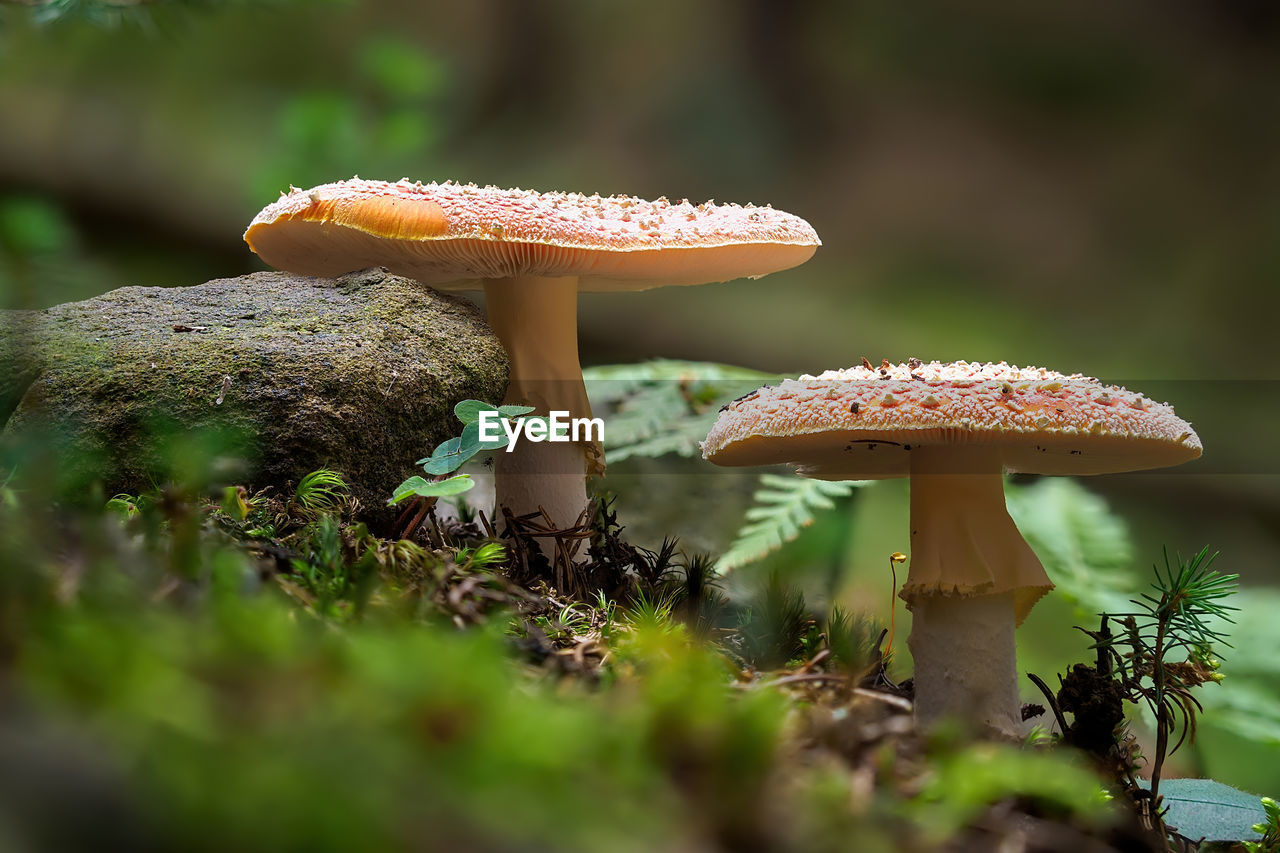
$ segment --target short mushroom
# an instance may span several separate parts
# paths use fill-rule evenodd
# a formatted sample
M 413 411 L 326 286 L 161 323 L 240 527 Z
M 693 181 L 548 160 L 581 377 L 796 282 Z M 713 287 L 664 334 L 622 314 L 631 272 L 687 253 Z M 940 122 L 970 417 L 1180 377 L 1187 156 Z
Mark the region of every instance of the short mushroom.
M 865 365 L 768 386 L 725 407 L 703 445 L 704 457 L 719 465 L 794 464 L 801 475 L 825 479 L 875 479 L 910 476 L 911 563 L 902 594 L 914 616 L 909 645 L 915 661 L 916 718 L 926 723 L 950 714 L 1011 734 L 1020 729 L 1014 630 L 1053 584 L 1005 510 L 1002 471 L 1063 475 L 1088 475 L 1173 466 L 1200 456 L 1202 446 L 1192 428 L 1167 406 L 1087 377 L 999 363 L 923 363 L 914 358 L 906 364 Z
M 506 402 L 528 403 L 542 413 L 564 411 L 574 418 L 591 417 L 578 357 L 576 309 L 578 291 L 642 290 L 665 285 L 689 285 L 760 276 L 795 266 L 811 258 L 820 240 L 806 221 L 767 206 L 655 201 L 626 197 L 507 190 L 471 184 L 367 181 L 357 179 L 292 191 L 259 213 L 244 235 L 251 248 L 270 265 L 293 272 L 329 277 L 376 265 L 442 290 L 485 290 L 489 323 L 506 348 L 512 367 Z M 521 444 L 514 452 L 497 455 L 497 502 L 519 516 L 543 508 L 558 527 L 572 526 L 586 505 L 585 474 L 603 475 L 603 456 L 597 442 Z

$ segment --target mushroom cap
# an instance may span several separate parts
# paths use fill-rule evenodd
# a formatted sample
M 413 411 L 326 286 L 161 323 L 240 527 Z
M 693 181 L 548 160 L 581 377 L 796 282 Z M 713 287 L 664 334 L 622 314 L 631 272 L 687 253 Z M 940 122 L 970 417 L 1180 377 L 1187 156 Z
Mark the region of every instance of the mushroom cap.
M 765 275 L 806 262 L 821 244 L 813 228 L 801 218 L 769 207 L 645 200 L 629 197 L 508 190 L 471 184 L 367 181 L 358 178 L 302 190 L 294 188 L 256 216 L 243 237 L 271 267 L 328 278 L 376 265 L 441 289 L 479 289 L 483 279 L 522 276 L 578 276 L 582 291 L 641 290 L 664 285 L 689 285 Z
M 907 364 L 853 367 L 766 386 L 725 406 L 703 445 L 703 457 L 719 465 L 794 464 L 803 475 L 826 479 L 874 479 L 908 476 L 911 448 L 929 445 L 999 447 L 1003 467 L 1008 471 L 1061 475 L 1099 474 L 1172 466 L 1200 457 L 1203 448 L 1190 424 L 1176 416 L 1171 406 L 1146 400 L 1142 395 L 1077 374 L 1067 375 L 1041 368 L 1020 368 L 1003 363 L 922 363 L 914 359 Z

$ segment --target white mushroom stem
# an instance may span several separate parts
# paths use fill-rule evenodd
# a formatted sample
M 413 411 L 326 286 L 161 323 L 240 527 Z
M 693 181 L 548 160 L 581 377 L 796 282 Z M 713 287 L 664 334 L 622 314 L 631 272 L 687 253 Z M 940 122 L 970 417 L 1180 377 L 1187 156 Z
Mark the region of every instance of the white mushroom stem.
M 954 717 L 1010 735 L 1017 735 L 1020 727 L 1012 593 L 963 597 L 922 595 L 911 604 L 913 624 L 908 644 L 914 660 L 915 712 L 917 722 L 926 726 L 943 717 Z
M 515 277 L 485 281 L 488 322 L 506 349 L 510 364 L 510 377 L 505 402 L 534 406 L 538 415 L 567 410 L 574 419 L 591 415 L 578 356 L 576 316 L 578 285 L 576 277 Z M 587 504 L 585 481 L 587 473 L 603 473 L 600 450 L 595 443 L 535 442 L 522 439 L 511 453 L 500 450 L 495 453 L 496 502 L 518 516 L 545 510 L 557 528 L 572 527 Z
M 1039 597 L 1053 587 L 1039 561 L 1013 523 L 1006 509 L 999 449 L 992 447 L 915 447 L 911 452 L 911 564 L 902 594 L 914 616 L 909 645 L 915 664 L 916 716 L 925 725 L 943 716 L 955 716 L 1014 735 L 1021 729 L 1014 632 Z

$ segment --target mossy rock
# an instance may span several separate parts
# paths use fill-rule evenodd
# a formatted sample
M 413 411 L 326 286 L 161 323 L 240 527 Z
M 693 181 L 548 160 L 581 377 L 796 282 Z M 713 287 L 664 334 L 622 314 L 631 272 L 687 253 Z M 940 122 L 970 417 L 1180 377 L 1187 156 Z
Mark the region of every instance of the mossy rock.
M 287 490 L 309 471 L 325 465 L 344 474 L 366 513 L 386 518 L 385 499 L 433 447 L 457 431 L 451 408 L 463 398 L 501 399 L 507 382 L 508 364 L 501 345 L 470 301 L 441 294 L 380 270 L 368 270 L 330 281 L 272 271 L 178 288 L 123 288 L 86 301 L 60 305 L 38 312 L 6 312 L 0 322 L 0 413 L 10 447 L 34 437 L 36 445 L 56 449 L 58 479 L 66 493 L 99 481 L 107 494 L 142 491 L 185 470 L 213 485 L 222 480 Z M 240 460 L 239 471 L 217 467 L 228 460 Z

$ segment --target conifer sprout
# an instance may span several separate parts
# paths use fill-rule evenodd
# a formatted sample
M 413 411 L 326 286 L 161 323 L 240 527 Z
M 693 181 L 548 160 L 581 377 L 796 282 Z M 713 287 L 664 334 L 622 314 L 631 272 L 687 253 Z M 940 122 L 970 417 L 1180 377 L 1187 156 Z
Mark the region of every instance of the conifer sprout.
M 802 476 L 833 480 L 910 477 L 910 566 L 901 595 L 914 616 L 909 645 L 915 664 L 916 717 L 924 724 L 951 715 L 1014 736 L 1021 730 L 1014 632 L 1052 583 L 1005 508 L 1002 471 L 1063 475 L 1088 475 L 1173 466 L 1199 457 L 1202 449 L 1196 433 L 1167 406 L 1088 377 L 1002 363 L 925 363 L 913 358 L 904 364 L 863 365 L 769 385 L 725 407 L 704 443 L 704 457 L 719 465 L 794 464 Z
M 591 417 L 578 356 L 576 312 L 578 292 L 630 291 L 758 277 L 804 263 L 821 243 L 807 221 L 767 206 L 657 201 L 628 197 L 508 190 L 471 184 L 367 181 L 358 178 L 304 190 L 293 189 L 258 214 L 244 235 L 251 248 L 273 267 L 326 278 L 376 265 L 442 290 L 484 290 L 489 322 L 507 350 L 512 370 L 505 402 L 533 405 L 537 416 L 561 410 L 571 418 Z M 604 474 L 603 452 L 595 439 L 576 442 L 524 442 L 513 452 L 496 454 L 497 502 L 517 516 L 544 510 L 558 528 L 572 527 L 587 505 L 585 476 Z

